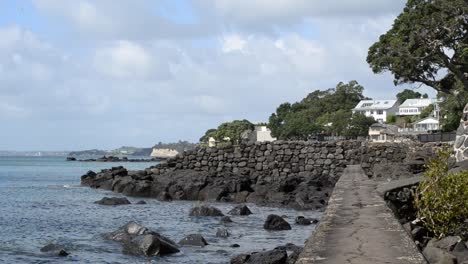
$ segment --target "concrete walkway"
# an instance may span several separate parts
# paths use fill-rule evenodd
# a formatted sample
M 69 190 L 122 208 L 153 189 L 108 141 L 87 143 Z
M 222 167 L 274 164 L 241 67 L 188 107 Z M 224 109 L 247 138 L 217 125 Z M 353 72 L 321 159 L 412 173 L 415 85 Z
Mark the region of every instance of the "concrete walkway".
M 336 185 L 324 215 L 316 230 L 309 239 L 297 263 L 302 264 L 310 263 L 337 264 L 345 263 L 354 264 L 370 264 L 387 263 L 404 264 L 427 263 L 416 247 L 414 243 L 395 218 L 377 191 L 377 182 L 367 177 L 359 164 L 347 167 Z

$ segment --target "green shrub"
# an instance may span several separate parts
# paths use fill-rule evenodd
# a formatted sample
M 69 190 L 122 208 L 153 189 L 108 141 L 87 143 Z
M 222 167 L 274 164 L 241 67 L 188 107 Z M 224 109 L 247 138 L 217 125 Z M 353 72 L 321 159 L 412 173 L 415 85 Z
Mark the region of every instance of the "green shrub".
M 456 233 L 458 228 L 462 226 L 468 215 L 468 171 L 462 171 L 455 173 L 448 173 L 448 160 L 452 151 L 446 150 L 439 150 L 437 153 L 437 158 L 430 160 L 427 166 L 427 170 L 424 174 L 424 179 L 417 188 L 414 204 L 417 209 L 418 218 L 422 220 L 426 228 L 435 234 L 435 236 L 440 238 L 450 234 Z M 458 234 L 463 236 L 466 234 Z

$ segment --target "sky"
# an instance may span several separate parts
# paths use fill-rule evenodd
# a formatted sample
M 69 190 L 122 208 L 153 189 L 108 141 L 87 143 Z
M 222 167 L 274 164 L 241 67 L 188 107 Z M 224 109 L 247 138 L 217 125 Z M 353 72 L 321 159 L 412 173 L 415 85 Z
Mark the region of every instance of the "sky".
M 298 101 L 314 90 L 332 88 L 342 81 L 357 80 L 365 89 L 365 95 L 377 99 L 394 98 L 397 92 L 409 87 L 394 86 L 391 74 L 373 74 L 366 62 L 367 50 L 388 29 L 405 4 L 405 0 L 146 0 L 0 0 L 0 150 L 56 150 L 111 149 L 123 146 L 151 147 L 158 142 L 172 142 L 180 140 L 197 141 L 207 129 L 217 127 L 220 123 L 240 119 L 247 119 L 253 122 L 265 122 L 280 103 Z M 430 88 L 422 87 L 417 91 L 435 94 Z

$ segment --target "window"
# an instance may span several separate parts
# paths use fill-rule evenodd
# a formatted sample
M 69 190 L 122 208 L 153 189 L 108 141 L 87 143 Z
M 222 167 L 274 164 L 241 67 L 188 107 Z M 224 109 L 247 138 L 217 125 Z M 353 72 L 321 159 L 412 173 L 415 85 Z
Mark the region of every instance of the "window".
M 363 103 L 362 107 L 368 107 L 372 106 L 372 103 Z
M 370 113 L 371 115 L 374 114 L 374 111 L 371 110 Z
M 383 110 L 377 110 L 377 114 L 380 115 L 384 114 L 383 113 Z

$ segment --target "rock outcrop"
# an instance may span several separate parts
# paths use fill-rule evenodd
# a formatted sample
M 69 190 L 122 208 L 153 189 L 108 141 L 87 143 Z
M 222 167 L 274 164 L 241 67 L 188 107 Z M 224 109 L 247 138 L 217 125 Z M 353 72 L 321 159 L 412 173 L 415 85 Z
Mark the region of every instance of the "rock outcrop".
M 272 214 L 268 216 L 264 224 L 264 229 L 269 230 L 275 231 L 286 230 L 291 230 L 291 227 L 289 223 L 281 217 L 277 215 Z
M 104 235 L 105 239 L 121 242 L 123 246 L 123 253 L 131 255 L 154 256 L 158 256 L 176 253 L 180 251 L 179 250 L 173 241 L 135 222 L 131 221 L 117 230 L 113 232 Z
M 107 205 L 111 206 L 120 205 L 126 205 L 131 204 L 129 200 L 127 198 L 123 197 L 105 197 L 100 200 L 94 202 L 94 203 L 102 205 Z

